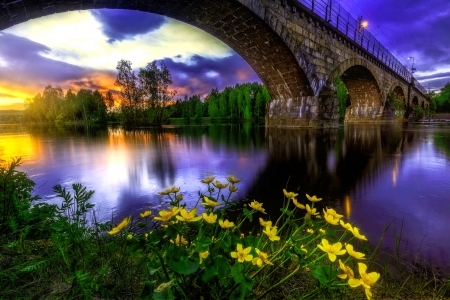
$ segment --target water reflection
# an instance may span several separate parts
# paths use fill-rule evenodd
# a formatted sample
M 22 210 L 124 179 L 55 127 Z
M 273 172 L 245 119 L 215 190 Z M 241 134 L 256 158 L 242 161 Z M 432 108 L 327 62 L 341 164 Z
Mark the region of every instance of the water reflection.
M 302 195 L 307 193 L 326 197 L 321 204 L 334 207 L 363 229 L 372 241 L 377 242 L 386 224 L 392 221 L 392 226 L 383 245 L 385 250 L 393 251 L 394 234 L 403 230 L 401 249 L 402 253 L 423 263 L 433 263 L 450 268 L 450 257 L 443 255 L 450 246 L 450 241 L 447 237 L 447 221 L 450 216 L 450 155 L 450 128 L 406 127 L 387 125 L 383 126 L 348 126 L 333 130 L 293 129 L 267 129 L 266 133 L 269 161 L 266 170 L 262 173 L 258 182 L 251 190 L 251 197 L 273 200 L 269 204 L 271 211 L 276 211 L 282 199 L 280 190 L 285 187 Z
M 392 220 L 392 226 L 383 245 L 385 250 L 392 250 L 395 229 L 398 234 L 403 225 L 402 252 L 423 262 L 450 267 L 450 257 L 446 254 L 450 244 L 447 234 L 447 223 L 450 218 L 450 127 L 347 126 L 336 129 L 292 129 L 264 128 L 247 124 L 169 128 L 160 131 L 150 130 L 125 131 L 120 128 L 97 129 L 87 128 L 65 130 L 56 128 L 0 127 L 0 148 L 4 159 L 14 156 L 23 156 L 26 162 L 21 168 L 30 174 L 36 182 L 36 193 L 44 197 L 44 201 L 56 201 L 51 187 L 56 184 L 67 186 L 79 182 L 96 191 L 93 199 L 103 218 L 109 219 L 113 212 L 118 218 L 131 213 L 136 215 L 145 208 L 157 209 L 166 204 L 157 192 L 175 185 L 180 187 L 189 206 L 197 201 L 197 191 L 206 187 L 198 180 L 215 174 L 222 181 L 228 174 L 244 179 L 239 185 L 238 197 L 262 201 L 271 218 L 275 218 L 283 202 L 283 187 L 302 195 L 307 193 L 325 198 L 319 205 L 334 207 L 362 229 L 372 242 L 378 241 L 385 225 Z

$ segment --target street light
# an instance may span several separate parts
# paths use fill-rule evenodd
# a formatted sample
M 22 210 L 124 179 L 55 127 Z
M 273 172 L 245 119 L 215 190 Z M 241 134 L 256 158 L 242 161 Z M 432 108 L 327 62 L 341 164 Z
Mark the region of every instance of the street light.
M 414 68 L 414 57 L 408 57 L 408 61 L 409 59 L 413 59 L 412 60 L 411 72 L 413 75 L 416 70 L 416 68 Z

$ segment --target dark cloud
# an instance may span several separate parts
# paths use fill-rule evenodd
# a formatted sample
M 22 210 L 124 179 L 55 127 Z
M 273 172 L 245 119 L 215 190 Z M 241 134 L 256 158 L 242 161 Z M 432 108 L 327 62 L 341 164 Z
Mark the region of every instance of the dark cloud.
M 199 55 L 195 55 L 191 57 L 189 63 L 177 62 L 167 57 L 164 61 L 167 67 L 171 71 L 173 82 L 173 86 L 178 92 L 177 98 L 185 94 L 189 95 L 198 94 L 203 95 L 210 92 L 214 88 L 221 90 L 228 86 L 232 86 L 237 83 L 250 82 L 261 82 L 259 78 L 247 63 L 236 54 L 222 59 L 212 59 L 203 57 Z
M 102 31 L 108 39 L 108 43 L 113 43 L 116 41 L 120 41 L 131 38 L 137 35 L 147 33 L 155 30 L 161 27 L 166 21 L 166 20 L 163 16 L 144 12 L 112 9 L 101 9 L 99 10 L 92 10 L 91 13 L 102 25 Z
M 411 66 L 411 61 L 407 61 L 407 57 L 411 56 L 415 56 L 415 66 L 418 72 L 429 72 L 436 71 L 439 65 L 450 60 L 450 35 L 448 31 L 450 27 L 450 6 L 448 0 L 413 1 L 407 0 L 379 0 L 377 1 L 358 1 L 358 5 L 353 7 L 352 13 L 357 14 L 369 19 L 373 33 L 379 41 L 383 43 L 398 59 L 410 68 Z
M 40 55 L 50 52 L 50 48 L 44 45 L 32 41 L 28 39 L 5 33 L 0 32 L 0 54 L 7 63 L 7 67 L 0 67 L 0 70 L 4 69 L 0 74 L 0 80 L 13 81 L 18 83 L 23 82 L 24 86 L 28 82 L 50 84 L 77 78 L 83 77 L 87 70 L 83 68 L 63 62 L 50 59 Z

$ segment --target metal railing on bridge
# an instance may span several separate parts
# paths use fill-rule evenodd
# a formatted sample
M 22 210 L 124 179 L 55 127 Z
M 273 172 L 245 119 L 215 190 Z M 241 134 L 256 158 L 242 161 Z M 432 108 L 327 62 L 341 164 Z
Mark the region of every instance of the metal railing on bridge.
M 299 3 L 306 7 L 327 22 L 340 32 L 360 46 L 383 63 L 410 84 L 412 77 L 414 86 L 424 94 L 427 93 L 426 89 L 416 80 L 406 66 L 405 66 L 393 55 L 367 30 L 365 30 L 364 25 L 361 19 L 356 20 L 344 9 L 338 4 L 332 4 L 332 0 L 298 0 Z

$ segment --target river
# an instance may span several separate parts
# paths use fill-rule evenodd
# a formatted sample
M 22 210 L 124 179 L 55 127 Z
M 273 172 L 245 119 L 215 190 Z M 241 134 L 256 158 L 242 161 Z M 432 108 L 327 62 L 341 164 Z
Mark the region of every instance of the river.
M 120 128 L 93 129 L 89 128 L 70 129 L 18 126 L 0 126 L 0 154 L 3 159 L 20 156 L 24 162 L 20 170 L 27 172 L 36 183 L 34 193 L 42 197 L 42 202 L 59 203 L 52 188 L 57 183 L 69 188 L 74 183 L 80 183 L 95 191 L 92 201 L 101 220 L 120 218 L 129 214 L 137 215 L 145 209 L 159 210 L 168 204 L 157 192 L 173 186 L 179 187 L 189 207 L 198 201 L 198 191 L 205 188 L 200 179 L 214 175 L 221 181 L 226 181 L 224 176 L 233 175 L 243 180 L 236 195 L 238 199 L 257 200 L 264 203 L 266 210 L 274 215 L 278 212 L 283 200 L 282 188 L 299 193 L 299 199 L 305 200 L 305 193 L 325 198 L 320 205 L 334 207 L 360 228 L 373 244 L 378 241 L 387 223 L 391 224 L 381 247 L 388 253 L 395 251 L 394 240 L 400 238 L 400 253 L 410 261 L 409 268 L 414 269 L 426 266 L 441 274 L 450 271 L 450 241 L 448 232 L 450 217 L 450 125 L 346 125 L 336 129 L 279 129 L 247 124 L 165 128 L 161 131 L 149 130 L 126 131 Z

